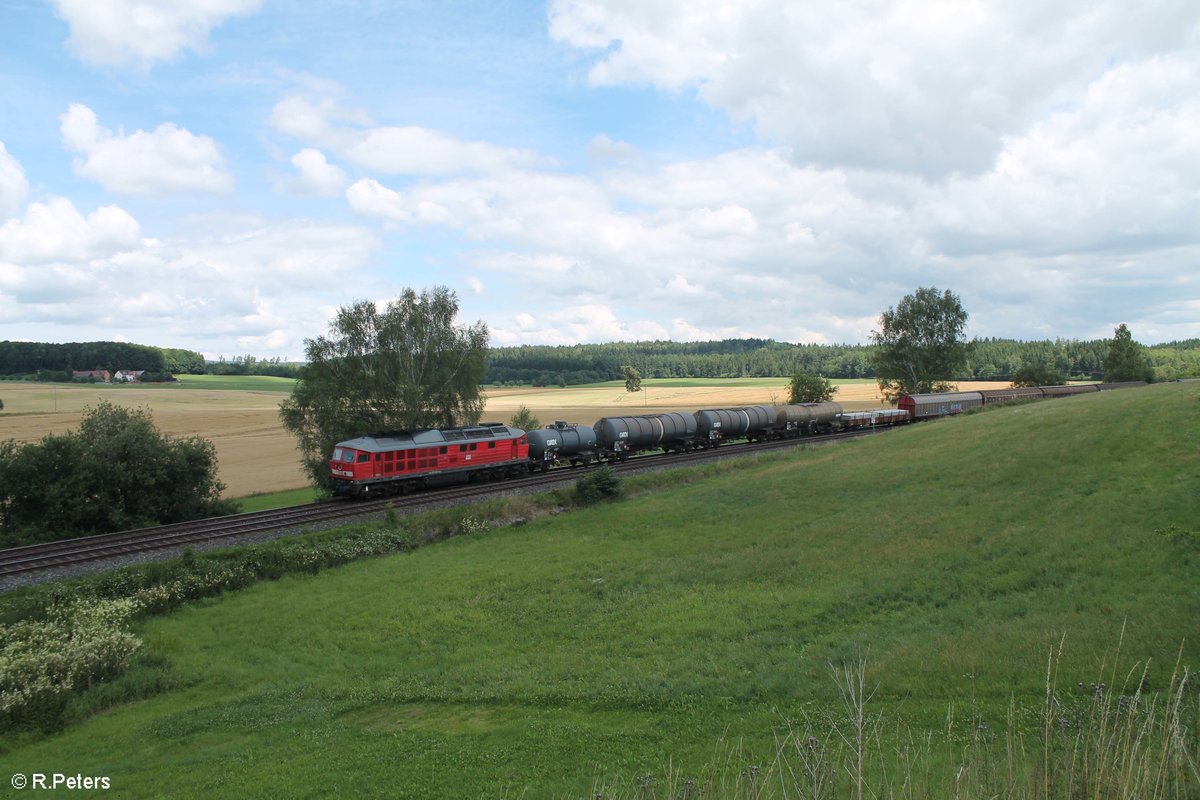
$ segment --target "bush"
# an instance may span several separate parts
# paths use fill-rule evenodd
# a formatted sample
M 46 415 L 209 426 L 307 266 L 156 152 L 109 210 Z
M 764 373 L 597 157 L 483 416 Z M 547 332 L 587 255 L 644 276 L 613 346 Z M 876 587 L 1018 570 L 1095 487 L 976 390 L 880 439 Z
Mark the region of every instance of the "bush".
M 51 608 L 46 619 L 28 620 L 0 628 L 0 730 L 19 726 L 56 727 L 65 706 L 75 693 L 123 672 L 142 642 L 127 630 L 129 622 L 141 605 L 137 600 L 126 598 L 113 600 L 83 600 Z
M 233 512 L 236 504 L 220 499 L 224 486 L 216 477 L 217 462 L 213 443 L 199 437 L 171 438 L 159 432 L 145 409 L 134 410 L 104 402 L 86 411 L 78 431 L 46 436 L 39 442 L 23 444 L 11 440 L 0 442 L 0 547 L 190 520 Z
M 612 468 L 606 465 L 577 480 L 575 488 L 576 501 L 581 505 L 590 505 L 603 501 L 608 501 L 618 499 L 621 493 L 621 480 Z

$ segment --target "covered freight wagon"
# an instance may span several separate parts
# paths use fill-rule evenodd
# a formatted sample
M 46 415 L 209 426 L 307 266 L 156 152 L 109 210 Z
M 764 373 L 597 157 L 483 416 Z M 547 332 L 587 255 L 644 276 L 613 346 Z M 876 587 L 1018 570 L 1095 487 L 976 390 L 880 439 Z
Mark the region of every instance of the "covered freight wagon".
M 983 405 L 983 396 L 978 392 L 949 392 L 943 393 L 908 395 L 901 397 L 897 405 L 901 409 L 908 411 L 912 419 L 920 419 L 958 414 Z

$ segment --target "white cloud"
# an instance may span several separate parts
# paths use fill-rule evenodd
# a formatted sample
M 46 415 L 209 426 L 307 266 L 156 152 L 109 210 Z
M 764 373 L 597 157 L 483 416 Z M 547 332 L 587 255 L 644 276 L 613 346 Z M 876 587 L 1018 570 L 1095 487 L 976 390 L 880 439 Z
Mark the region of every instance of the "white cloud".
M 346 197 L 350 208 L 360 215 L 405 223 L 413 218 L 413 213 L 405 207 L 405 202 L 400 193 L 386 187 L 372 179 L 362 179 L 357 181 L 346 190 Z
M 636 160 L 639 155 L 637 148 L 628 142 L 614 140 L 603 134 L 599 134 L 592 139 L 587 148 L 587 153 L 589 160 L 599 163 L 611 162 L 622 163 Z
M 736 3 L 674 0 L 554 0 L 550 10 L 550 33 L 559 41 L 598 53 L 588 79 L 598 86 L 649 85 L 672 91 L 695 90 L 708 105 L 753 123 L 764 137 L 789 145 L 797 162 L 909 171 L 936 177 L 987 170 L 1008 135 L 1019 133 L 1050 110 L 1077 97 L 1111 60 L 1138 59 L 1157 52 L 1194 55 L 1200 7 L 1171 0 L 1142 3 L 1133 14 L 1125 0 L 1053 3 L 963 3 L 909 0 L 883 5 L 866 2 L 810 5 L 764 0 Z
M 618 315 L 611 306 L 603 305 L 581 305 L 535 316 L 525 311 L 509 319 L 488 325 L 492 336 L 499 344 L 515 344 L 528 341 L 566 345 L 582 342 L 659 340 L 669 338 L 669 330 L 657 322 L 646 320 L 630 321 L 628 315 Z
M 120 252 L 141 246 L 140 226 L 130 215 L 118 206 L 103 206 L 85 217 L 66 198 L 52 198 L 46 203 L 31 203 L 22 219 L 10 219 L 0 229 L 0 260 L 33 268 L 37 266 L 57 262 L 83 262 L 110 257 Z
M 307 96 L 294 95 L 284 98 L 273 107 L 270 119 L 272 127 L 289 136 L 326 145 L 332 143 L 346 145 L 353 136 L 353 128 L 373 125 L 371 117 L 365 110 L 344 108 L 328 93 L 320 93 L 315 102 Z
M 466 142 L 426 128 L 408 126 L 404 127 L 377 127 L 362 133 L 344 151 L 344 158 L 365 168 L 391 174 L 424 175 L 440 175 L 470 172 L 492 172 L 514 165 L 529 165 L 536 160 L 531 152 L 500 147 L 484 142 Z
M 300 192 L 325 196 L 335 196 L 342 193 L 349 181 L 346 172 L 337 166 L 329 164 L 324 154 L 319 150 L 312 148 L 304 148 L 291 158 L 291 163 L 296 167 L 298 174 L 296 185 Z
M 67 21 L 70 27 L 69 48 L 82 60 L 93 65 L 110 66 L 136 65 L 145 68 L 158 61 L 172 59 L 185 49 L 200 51 L 206 46 L 210 32 L 230 17 L 257 12 L 262 0 L 122 0 L 53 0 L 58 15 Z
M 164 123 L 152 132 L 140 130 L 128 135 L 101 126 L 95 113 L 88 106 L 72 103 L 60 120 L 63 143 L 70 150 L 84 156 L 73 161 L 74 170 L 79 175 L 95 180 L 109 190 L 120 193 L 149 193 L 185 190 L 222 191 L 232 189 L 233 179 L 224 170 L 221 156 L 214 141 L 209 136 L 198 136 L 172 123 Z
M 547 162 L 531 151 L 505 147 L 479 141 L 466 141 L 432 129 L 416 126 L 374 126 L 365 112 L 344 108 L 328 95 L 315 99 L 294 95 L 279 101 L 272 110 L 271 125 L 281 133 L 319 145 L 354 165 L 384 174 L 429 176 L 495 172 L 515 167 L 527 167 Z
M 7 150 L 4 143 L 0 140 L 0 221 L 16 213 L 24 202 L 28 189 L 28 183 L 20 163 Z
M 142 238 L 139 224 L 120 208 L 108 205 L 84 216 L 66 199 L 56 198 L 46 203 L 32 203 L 24 217 L 0 226 L 0 308 L 10 322 L 32 332 L 69 323 L 103 337 L 155 343 L 172 342 L 209 351 L 201 342 L 218 343 L 232 352 L 249 348 L 260 354 L 299 355 L 304 340 L 327 320 L 329 303 L 347 303 L 359 296 L 353 292 L 378 290 L 364 268 L 380 244 L 373 233 L 361 227 L 321 223 L 303 219 L 283 223 L 234 221 L 218 218 L 192 220 L 197 232 L 156 239 Z M 331 276 L 336 276 L 337 286 L 331 289 Z

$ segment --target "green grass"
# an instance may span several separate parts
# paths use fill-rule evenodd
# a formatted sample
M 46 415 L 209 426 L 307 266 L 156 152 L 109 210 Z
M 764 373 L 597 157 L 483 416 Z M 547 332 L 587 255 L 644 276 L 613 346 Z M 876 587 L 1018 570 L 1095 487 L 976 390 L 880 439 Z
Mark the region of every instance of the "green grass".
M 227 390 L 240 391 L 271 392 L 290 393 L 295 384 L 296 379 L 270 376 L 233 376 L 211 375 L 179 375 L 177 384 L 169 384 L 190 389 Z
M 1045 726 L 1048 658 L 1065 720 L 1091 700 L 1091 682 L 1120 686 L 1129 672 L 1154 692 L 1168 689 L 1176 657 L 1197 666 L 1200 607 L 1200 406 L 1195 385 L 1174 385 L 1048 401 L 919 425 L 841 446 L 644 479 L 632 499 L 307 576 L 285 578 L 142 623 L 144 664 L 120 680 L 170 688 L 45 738 L 23 741 L 0 757 L 0 774 L 53 770 L 109 775 L 123 796 L 265 797 L 332 794 L 411 797 L 592 796 L 594 787 L 623 787 L 626 796 L 665 796 L 665 789 L 732 757 L 737 770 L 770 762 L 787 733 L 826 735 L 828 721 L 844 715 L 834 672 L 866 657 L 871 706 L 889 723 L 875 754 L 895 757 L 906 731 L 943 733 L 954 716 L 946 749 L 918 768 L 936 773 L 929 796 L 948 796 L 960 753 L 981 729 L 1035 739 Z
M 262 493 L 236 498 L 242 512 L 253 512 L 271 510 L 308 504 L 316 500 L 318 496 L 317 490 L 311 487 L 302 488 L 271 493 Z

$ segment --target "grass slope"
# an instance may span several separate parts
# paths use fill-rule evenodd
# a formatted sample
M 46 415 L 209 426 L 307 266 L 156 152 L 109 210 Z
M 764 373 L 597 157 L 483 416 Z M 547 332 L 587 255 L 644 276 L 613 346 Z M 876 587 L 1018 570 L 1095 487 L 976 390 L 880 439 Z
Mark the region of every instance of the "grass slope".
M 747 462 L 714 477 L 677 480 L 627 501 L 310 576 L 269 583 L 143 624 L 145 674 L 168 672 L 174 689 L 3 754 L 0 772 L 66 771 L 108 776 L 124 796 L 311 796 L 358 793 L 392 796 L 591 796 L 598 786 L 651 786 L 649 776 L 697 774 L 737 743 L 740 765 L 766 763 L 787 726 L 839 713 L 842 700 L 830 670 L 866 657 L 872 707 L 918 731 L 946 729 L 948 713 L 969 720 L 968 728 L 1035 734 L 1043 725 L 1048 657 L 1054 652 L 1064 709 L 1091 694 L 1075 686 L 1145 674 L 1148 689 L 1166 689 L 1177 656 L 1196 666 L 1200 611 L 1200 405 L 1194 383 L 1022 405 L 918 426 L 851 444 Z

